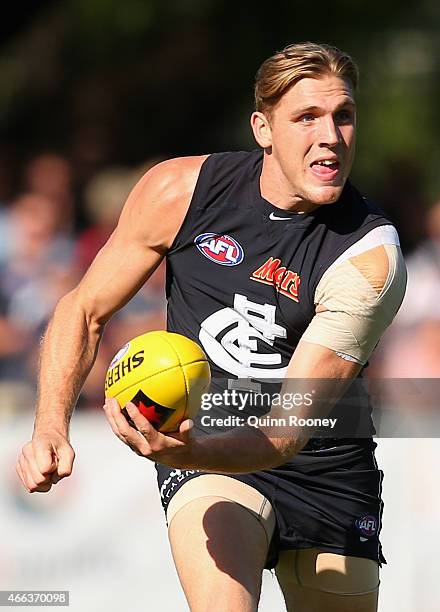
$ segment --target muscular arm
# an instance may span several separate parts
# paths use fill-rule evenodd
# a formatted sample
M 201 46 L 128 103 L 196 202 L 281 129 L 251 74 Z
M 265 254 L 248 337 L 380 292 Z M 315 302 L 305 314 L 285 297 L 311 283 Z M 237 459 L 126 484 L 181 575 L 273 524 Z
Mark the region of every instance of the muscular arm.
M 324 417 L 342 396 L 350 383 L 356 377 L 374 349 L 385 329 L 390 325 L 402 302 L 406 285 L 406 270 L 400 248 L 394 244 L 378 244 L 361 252 L 348 253 L 326 272 L 316 290 L 316 314 L 303 336 L 291 359 L 281 393 L 309 393 L 313 389 L 313 404 L 309 407 L 301 407 L 300 417 Z M 280 438 L 278 427 L 262 427 L 253 437 L 249 436 L 249 449 L 243 459 L 243 465 L 250 469 L 262 469 L 282 463 L 300 451 L 309 439 L 310 429 L 297 427 L 285 432 Z M 273 407 L 269 416 L 274 418 L 286 416 L 279 407 Z M 365 243 L 370 245 L 374 235 L 381 231 L 372 233 Z M 209 438 L 200 442 L 204 447 L 209 448 Z M 214 453 L 214 443 L 209 450 Z
M 245 432 L 241 427 L 225 434 L 207 436 L 197 440 L 194 454 L 196 467 L 209 471 L 220 471 L 229 473 L 240 472 L 249 472 L 273 467 L 284 463 L 298 453 L 308 441 L 310 436 L 310 428 L 292 427 L 282 428 L 269 424 L 258 428 L 248 427 Z M 301 340 L 291 360 L 280 393 L 282 398 L 284 394 L 291 396 L 298 393 L 304 394 L 313 391 L 313 405 L 294 412 L 299 417 L 325 417 L 353 379 L 358 375 L 361 365 L 341 358 L 328 348 Z M 286 418 L 286 412 L 280 405 L 273 406 L 269 414 L 270 422 L 277 423 L 277 419 Z
M 356 376 L 396 313 L 403 298 L 406 282 L 405 266 L 399 248 L 394 245 L 379 246 L 345 259 L 325 274 L 317 290 L 316 313 L 292 356 L 280 394 L 307 393 L 314 389 L 312 406 L 301 406 L 301 412 L 294 412 L 299 417 L 325 417 L 344 393 L 347 387 Z M 207 471 L 248 472 L 280 465 L 298 453 L 309 440 L 310 428 L 291 427 L 281 432 L 279 427 L 269 425 L 256 429 L 249 427 L 246 432 L 240 426 L 229 433 L 198 438 L 186 448 L 185 444 L 177 445 L 170 454 L 164 438 L 140 419 L 136 422 L 136 408 L 131 408 L 130 414 L 147 439 L 142 453 L 170 466 L 202 469 Z M 270 421 L 287 415 L 281 406 L 271 406 Z
M 69 422 L 78 394 L 93 364 L 105 324 L 114 312 L 126 304 L 158 266 L 175 237 L 185 216 L 204 157 L 191 157 L 163 162 L 146 174 L 134 188 L 125 205 L 117 227 L 107 243 L 101 250 L 80 284 L 59 301 L 47 330 L 42 347 L 38 397 L 33 442 L 22 451 L 27 456 L 20 458 L 21 467 L 18 471 L 29 490 L 48 490 L 49 483 L 43 478 L 45 474 L 55 471 L 60 459 L 57 455 L 53 440 L 54 436 L 59 440 L 67 440 Z M 46 489 L 39 489 L 37 480 Z M 65 461 L 71 466 L 72 458 Z M 52 457 L 47 451 L 52 448 Z
M 133 404 L 127 404 L 127 411 L 136 425 L 138 432 L 131 428 L 121 413 L 116 400 L 107 400 L 106 412 L 113 424 L 115 433 L 141 455 L 175 468 L 186 469 L 200 469 L 208 472 L 241 473 L 265 469 L 283 464 L 300 451 L 309 439 L 310 431 L 299 427 L 284 428 L 281 433 L 279 427 L 263 426 L 258 428 L 250 427 L 238 427 L 226 433 L 207 435 L 196 437 L 187 444 L 188 436 L 186 429 L 179 434 L 165 436 L 154 429 Z M 343 393 L 346 387 L 356 376 L 361 368 L 360 364 L 341 358 L 328 348 L 301 341 L 292 357 L 280 393 L 303 393 L 313 388 L 315 392 L 311 411 L 298 416 L 325 416 Z M 273 406 L 269 414 L 273 420 L 287 415 L 281 406 Z

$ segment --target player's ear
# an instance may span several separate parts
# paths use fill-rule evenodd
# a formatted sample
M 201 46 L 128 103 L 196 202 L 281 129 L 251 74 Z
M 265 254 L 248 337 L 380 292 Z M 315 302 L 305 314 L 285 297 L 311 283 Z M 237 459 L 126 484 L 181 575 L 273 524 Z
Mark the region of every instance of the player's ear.
M 270 122 L 268 118 L 264 113 L 257 111 L 252 113 L 250 121 L 254 136 L 257 142 L 262 148 L 266 148 L 272 146 L 272 138 L 271 127 Z

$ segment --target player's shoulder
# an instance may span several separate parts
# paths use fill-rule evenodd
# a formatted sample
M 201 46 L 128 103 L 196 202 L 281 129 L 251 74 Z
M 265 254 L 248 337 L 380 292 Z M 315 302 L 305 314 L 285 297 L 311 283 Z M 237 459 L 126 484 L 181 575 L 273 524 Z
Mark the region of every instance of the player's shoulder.
M 241 165 L 246 162 L 251 162 L 262 158 L 262 150 L 245 151 L 241 150 L 237 151 L 224 151 L 211 153 L 203 155 L 172 158 L 159 163 L 150 170 L 148 174 L 165 179 L 170 176 L 176 179 L 186 180 L 197 177 L 203 165 L 212 166 L 218 169 L 222 166 L 234 166 Z
M 168 159 L 159 163 L 149 170 L 141 179 L 138 184 L 140 189 L 149 195 L 157 194 L 163 203 L 176 198 L 187 200 L 194 192 L 203 168 L 205 183 L 209 185 L 215 175 L 215 183 L 220 183 L 226 177 L 234 177 L 237 172 L 242 172 L 244 167 L 250 164 L 258 163 L 258 159 L 262 156 L 262 151 L 226 151 L 194 156 L 180 157 Z
M 123 216 L 134 210 L 143 216 L 153 214 L 160 216 L 170 214 L 185 214 L 191 200 L 201 168 L 209 155 L 202 155 L 168 159 L 157 164 L 148 170 L 140 179 L 134 187 L 124 207 Z
M 370 230 L 362 237 L 348 247 L 333 263 L 329 268 L 334 268 L 347 261 L 352 263 L 361 262 L 372 271 L 376 269 L 382 270 L 388 267 L 388 260 L 392 257 L 402 258 L 399 237 L 396 228 L 389 223 L 375 227 Z
M 171 158 L 163 161 L 154 166 L 145 173 L 139 182 L 139 186 L 144 190 L 156 191 L 161 192 L 162 196 L 170 196 L 187 193 L 194 190 L 201 168 L 210 155 L 205 155 L 191 156 Z
M 171 175 L 175 178 L 184 178 L 192 174 L 199 172 L 201 167 L 205 161 L 209 158 L 211 154 L 206 154 L 202 155 L 185 156 L 166 159 L 153 166 L 149 172 L 153 174 L 167 176 Z
M 147 171 L 136 184 L 123 208 L 118 225 L 118 234 L 124 235 L 128 232 L 132 236 L 137 236 L 139 240 L 155 247 L 168 248 L 173 241 L 187 213 L 202 165 L 209 156 L 204 155 L 170 159 L 159 163 Z

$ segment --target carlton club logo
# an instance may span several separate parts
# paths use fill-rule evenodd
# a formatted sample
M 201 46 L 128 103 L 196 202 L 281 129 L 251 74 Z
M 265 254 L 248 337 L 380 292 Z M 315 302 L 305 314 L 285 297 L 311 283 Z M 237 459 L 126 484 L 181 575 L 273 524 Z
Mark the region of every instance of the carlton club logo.
M 253 273 L 250 279 L 268 285 L 274 286 L 279 293 L 292 300 L 299 302 L 298 294 L 300 282 L 300 278 L 298 274 L 281 265 L 281 260 L 276 258 L 270 257 L 264 264 L 255 271 Z
M 238 265 L 244 260 L 244 249 L 235 239 L 228 235 L 213 233 L 204 233 L 197 236 L 194 241 L 197 248 L 205 257 L 218 264 L 226 266 L 233 266 Z

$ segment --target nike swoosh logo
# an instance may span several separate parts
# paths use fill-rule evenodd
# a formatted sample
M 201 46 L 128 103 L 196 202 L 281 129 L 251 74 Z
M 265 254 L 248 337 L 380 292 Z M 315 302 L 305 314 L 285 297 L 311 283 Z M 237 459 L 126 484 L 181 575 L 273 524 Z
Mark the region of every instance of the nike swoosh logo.
M 271 214 L 270 212 L 269 219 L 272 220 L 282 220 L 284 221 L 292 219 L 289 217 L 280 217 L 276 216 L 273 212 Z

